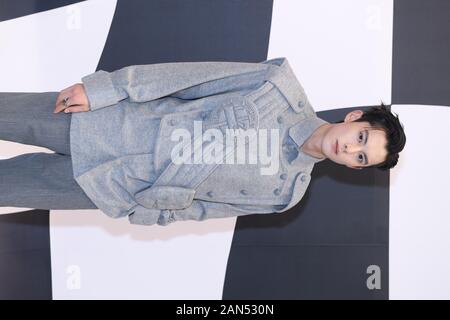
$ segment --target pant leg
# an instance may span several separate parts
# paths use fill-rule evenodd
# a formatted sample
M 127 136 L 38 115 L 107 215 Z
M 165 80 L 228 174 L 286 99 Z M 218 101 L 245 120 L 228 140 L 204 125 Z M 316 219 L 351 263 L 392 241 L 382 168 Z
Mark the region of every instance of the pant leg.
M 15 92 L 11 93 L 7 92 L 0 92 L 0 140 L 3 140 L 44 147 L 61 154 L 70 155 L 70 129 L 71 113 L 66 113 L 62 112 L 54 114 L 55 104 L 59 92 L 25 93 Z
M 0 206 L 5 207 L 20 207 L 40 209 L 97 209 L 94 203 L 89 199 L 73 177 L 71 156 L 55 153 L 46 153 L 40 152 L 23 154 L 12 158 L 0 160 Z

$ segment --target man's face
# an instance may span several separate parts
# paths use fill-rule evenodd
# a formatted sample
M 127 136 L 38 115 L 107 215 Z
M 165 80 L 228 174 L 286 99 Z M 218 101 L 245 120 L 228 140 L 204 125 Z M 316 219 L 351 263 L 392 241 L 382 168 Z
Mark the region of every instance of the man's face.
M 362 116 L 363 112 L 360 110 L 356 110 L 347 114 L 343 123 L 334 124 L 324 137 L 322 141 L 322 151 L 328 159 L 336 163 L 344 165 L 350 168 L 357 169 L 381 163 L 386 159 L 387 153 L 386 147 L 387 141 L 384 131 L 371 127 L 369 122 L 353 122 Z M 337 144 L 337 154 L 336 151 L 336 142 Z

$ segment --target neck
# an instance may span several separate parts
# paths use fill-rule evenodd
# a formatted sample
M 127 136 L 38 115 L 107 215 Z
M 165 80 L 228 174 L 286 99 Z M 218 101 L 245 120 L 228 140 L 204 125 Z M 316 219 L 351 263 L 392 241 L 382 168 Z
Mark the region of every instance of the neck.
M 313 157 L 321 159 L 327 157 L 323 154 L 322 149 L 322 142 L 325 135 L 327 131 L 331 128 L 332 124 L 324 124 L 318 128 L 312 133 L 310 137 L 306 139 L 306 140 L 300 148 L 301 151 Z

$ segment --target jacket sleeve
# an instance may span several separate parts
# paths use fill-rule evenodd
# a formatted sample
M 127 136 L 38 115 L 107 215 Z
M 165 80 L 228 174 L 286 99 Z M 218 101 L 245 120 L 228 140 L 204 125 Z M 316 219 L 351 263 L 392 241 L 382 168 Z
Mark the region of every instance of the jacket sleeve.
M 256 86 L 264 81 L 267 72 L 278 66 L 268 63 L 274 59 L 257 63 L 212 61 L 202 62 L 177 62 L 127 66 L 112 72 L 101 70 L 81 78 L 89 101 L 91 112 L 112 105 L 127 98 L 132 102 L 146 102 L 170 95 L 184 99 L 193 99 L 239 88 Z
M 226 218 L 236 216 L 240 216 L 252 214 L 261 214 L 274 213 L 281 207 L 277 205 L 258 206 L 254 205 L 242 205 L 204 201 L 195 199 L 188 208 L 182 209 L 165 209 L 161 210 L 157 209 L 149 209 L 138 204 L 129 211 L 130 213 L 128 217 L 130 224 L 150 225 L 157 224 L 163 226 L 165 226 L 176 221 L 191 220 L 202 221 L 207 219 L 220 218 Z
M 190 206 L 192 203 L 195 192 L 195 189 L 179 186 L 153 186 L 143 190 L 135 194 L 134 198 L 137 203 L 147 208 L 152 209 L 183 209 Z

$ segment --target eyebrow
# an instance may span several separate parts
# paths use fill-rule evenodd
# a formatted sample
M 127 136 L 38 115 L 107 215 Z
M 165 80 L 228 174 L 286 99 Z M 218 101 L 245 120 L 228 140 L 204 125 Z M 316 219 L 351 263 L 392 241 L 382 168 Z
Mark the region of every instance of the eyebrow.
M 364 144 L 367 145 L 368 138 L 369 134 L 369 132 L 366 128 L 365 130 L 366 132 Z M 366 153 L 364 153 L 365 155 L 365 160 L 364 164 L 367 165 L 369 161 Z

